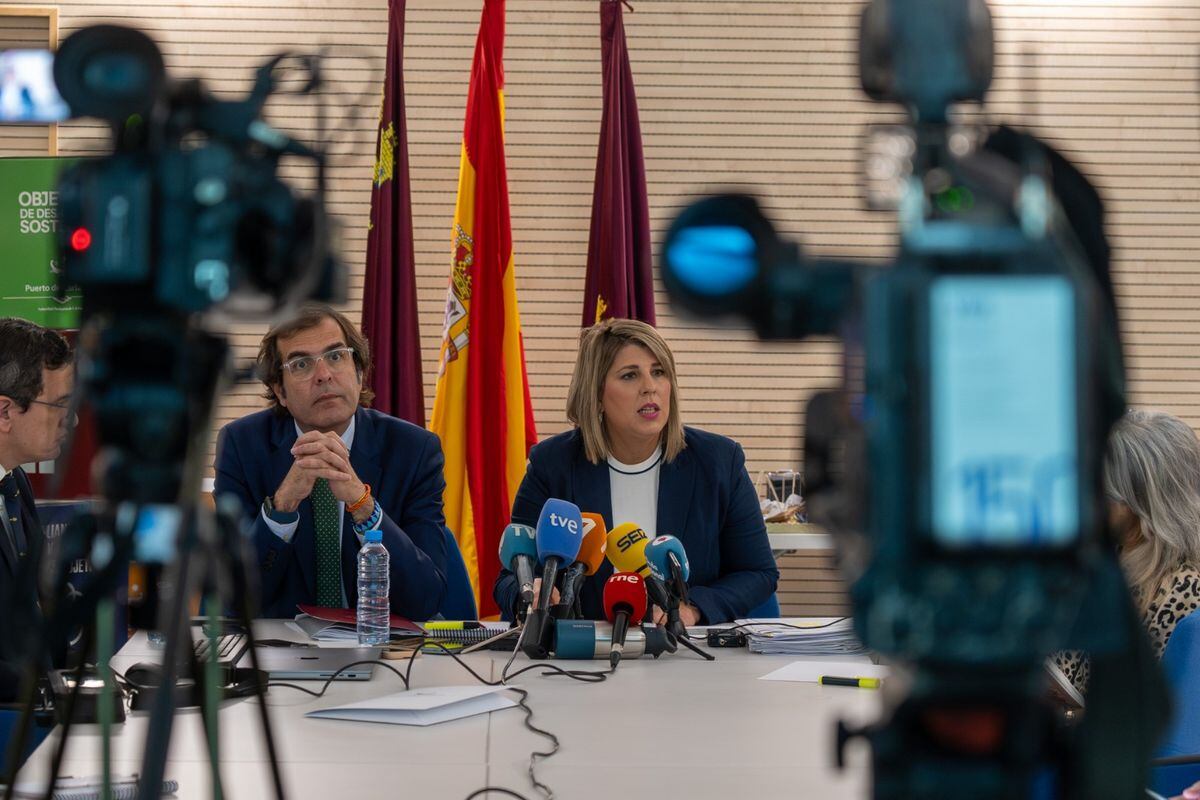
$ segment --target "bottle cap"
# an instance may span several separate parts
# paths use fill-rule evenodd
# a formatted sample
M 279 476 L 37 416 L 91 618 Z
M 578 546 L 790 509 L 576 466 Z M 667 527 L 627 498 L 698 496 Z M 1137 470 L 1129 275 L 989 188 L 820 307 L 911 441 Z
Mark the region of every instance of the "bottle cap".
M 383 535 L 382 534 L 382 530 L 378 529 L 373 529 L 367 531 L 364 535 L 364 542 L 382 542 Z

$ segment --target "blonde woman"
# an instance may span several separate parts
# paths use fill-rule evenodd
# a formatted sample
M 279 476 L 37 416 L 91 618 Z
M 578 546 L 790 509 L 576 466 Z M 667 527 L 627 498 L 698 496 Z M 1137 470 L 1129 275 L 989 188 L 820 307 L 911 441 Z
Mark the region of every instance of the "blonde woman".
M 683 624 L 719 623 L 740 617 L 767 600 L 776 589 L 778 575 L 753 485 L 746 471 L 743 449 L 731 439 L 682 425 L 674 359 L 667 345 L 654 328 L 637 320 L 607 320 L 584 330 L 568 396 L 567 415 L 575 427 L 534 447 L 513 507 L 512 522 L 535 526 L 543 504 L 549 497 L 571 501 L 584 510 L 601 514 L 609 528 L 622 522 L 637 522 L 649 535 L 670 534 L 681 540 L 690 561 L 689 600 L 680 610 Z M 602 589 L 613 569 L 607 562 L 584 585 L 579 595 L 583 617 L 603 620 Z M 514 576 L 504 569 L 496 581 L 493 594 L 502 611 L 511 616 L 517 592 Z M 662 609 L 651 609 L 655 622 L 663 618 Z
M 1178 622 L 1200 606 L 1200 440 L 1184 421 L 1163 412 L 1131 410 L 1115 425 L 1108 442 L 1104 471 L 1105 491 L 1109 499 L 1110 525 L 1117 539 L 1122 567 L 1156 654 L 1160 658 Z M 1057 659 L 1066 676 L 1079 688 L 1087 686 L 1088 660 L 1077 654 L 1060 654 Z

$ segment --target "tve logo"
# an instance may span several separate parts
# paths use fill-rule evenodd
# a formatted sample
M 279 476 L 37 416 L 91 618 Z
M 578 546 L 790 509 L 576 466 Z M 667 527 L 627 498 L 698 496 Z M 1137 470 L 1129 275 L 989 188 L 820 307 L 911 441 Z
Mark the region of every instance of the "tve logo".
M 549 517 L 550 525 L 559 528 L 564 528 L 573 535 L 579 535 L 580 531 L 580 519 L 569 517 L 550 512 Z

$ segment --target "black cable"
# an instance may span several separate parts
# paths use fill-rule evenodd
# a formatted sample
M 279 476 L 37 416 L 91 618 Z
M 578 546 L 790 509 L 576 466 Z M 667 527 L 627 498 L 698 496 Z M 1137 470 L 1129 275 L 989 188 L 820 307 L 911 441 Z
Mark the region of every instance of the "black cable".
M 315 691 L 308 688 L 285 682 L 271 682 L 267 683 L 268 688 L 278 687 L 295 689 L 318 698 L 323 696 L 329 687 L 341 673 L 353 667 L 369 664 L 377 664 L 383 666 L 391 671 L 399 677 L 407 690 L 410 686 L 408 678 L 388 662 L 381 659 L 367 659 L 353 662 L 345 665 L 333 673 L 324 683 L 319 691 Z
M 755 628 L 768 627 L 777 627 L 808 631 L 813 630 L 817 630 L 830 627 L 850 619 L 849 617 L 840 617 L 829 622 L 818 625 L 798 625 L 789 623 L 777 622 L 754 622 L 737 624 L 726 628 L 724 626 L 718 629 L 722 631 L 734 631 L 740 629 L 750 630 Z M 717 626 L 707 626 L 713 628 L 717 628 Z M 689 638 L 694 638 L 689 635 Z

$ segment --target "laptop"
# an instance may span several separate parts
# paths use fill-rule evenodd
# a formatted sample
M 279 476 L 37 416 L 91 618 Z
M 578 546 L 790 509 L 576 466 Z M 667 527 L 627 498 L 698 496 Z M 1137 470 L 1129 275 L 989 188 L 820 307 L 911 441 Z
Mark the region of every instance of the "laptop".
M 381 658 L 382 647 L 329 648 L 309 647 L 256 647 L 260 669 L 268 673 L 269 680 L 327 680 L 336 676 L 336 680 L 351 680 L 364 681 L 371 679 L 375 666 L 373 662 Z M 252 667 L 250 654 L 246 653 L 239 661 L 239 667 Z M 356 662 L 369 662 L 348 667 Z

